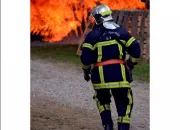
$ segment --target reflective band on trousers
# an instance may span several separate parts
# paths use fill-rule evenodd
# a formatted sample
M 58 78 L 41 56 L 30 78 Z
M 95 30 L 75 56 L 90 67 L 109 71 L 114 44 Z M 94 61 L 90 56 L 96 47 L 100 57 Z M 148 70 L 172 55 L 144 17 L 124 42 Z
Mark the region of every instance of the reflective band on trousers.
M 104 106 L 106 110 L 111 110 L 110 105 L 109 104 L 105 104 Z
M 100 114 L 101 113 L 105 110 L 106 110 L 110 111 L 111 109 L 110 110 L 110 105 L 106 104 L 104 105 L 100 105 L 99 101 L 97 104 L 98 108 Z
M 128 96 L 129 102 L 126 109 L 126 113 L 125 116 L 119 116 L 118 118 L 118 122 L 123 123 L 130 123 L 130 114 L 133 101 L 132 100 L 131 90 L 129 88 L 128 92 Z
M 130 88 L 130 83 L 126 81 L 122 81 L 118 82 L 113 82 L 105 83 L 93 84 L 94 89 L 98 89 L 107 88 Z
M 99 102 L 97 97 L 95 96 L 97 96 L 96 91 L 93 97 L 94 100 L 96 101 L 99 112 L 100 113 L 101 113 L 105 110 L 109 110 L 110 111 L 111 110 L 110 105 L 110 104 L 101 105 L 100 102 Z
M 130 123 L 130 118 L 128 117 L 119 116 L 117 120 L 119 123 Z
M 98 107 L 99 113 L 102 113 L 105 109 L 103 108 L 105 107 L 101 105 L 101 106 Z
M 133 101 L 130 89 L 128 90 L 128 94 L 129 104 L 127 105 L 126 112 L 126 117 L 129 117 L 130 114 Z

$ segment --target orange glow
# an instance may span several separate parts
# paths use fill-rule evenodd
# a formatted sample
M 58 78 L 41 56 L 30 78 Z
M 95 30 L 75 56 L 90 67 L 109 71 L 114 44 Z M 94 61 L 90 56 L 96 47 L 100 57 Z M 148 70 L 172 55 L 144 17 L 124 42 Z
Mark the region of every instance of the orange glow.
M 76 33 L 77 36 L 78 34 L 77 27 L 81 27 L 82 22 L 84 17 L 85 21 L 86 20 L 88 16 L 88 11 L 95 7 L 97 2 L 100 0 L 31 0 L 31 33 L 34 34 L 39 34 L 44 37 L 43 38 L 44 41 L 52 42 L 56 41 L 60 41 L 67 36 L 70 32 L 74 30 Z M 146 9 L 145 4 L 139 0 L 101 0 L 100 4 L 105 4 L 109 6 L 112 10 L 129 9 Z

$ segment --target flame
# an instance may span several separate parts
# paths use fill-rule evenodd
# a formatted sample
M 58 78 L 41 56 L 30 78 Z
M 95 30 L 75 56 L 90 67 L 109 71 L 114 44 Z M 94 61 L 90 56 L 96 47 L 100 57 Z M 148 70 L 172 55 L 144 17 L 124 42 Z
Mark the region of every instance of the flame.
M 78 36 L 78 32 L 77 28 L 82 26 L 82 23 L 84 19 L 85 23 L 88 16 L 88 12 L 93 8 L 99 3 L 108 5 L 112 10 L 129 9 L 146 9 L 145 4 L 139 0 L 31 0 L 31 16 L 30 14 L 31 20 L 31 33 L 34 34 L 39 34 L 42 36 L 44 41 L 52 42 L 59 41 L 60 41 L 67 36 L 71 31 L 75 31 L 77 36 Z

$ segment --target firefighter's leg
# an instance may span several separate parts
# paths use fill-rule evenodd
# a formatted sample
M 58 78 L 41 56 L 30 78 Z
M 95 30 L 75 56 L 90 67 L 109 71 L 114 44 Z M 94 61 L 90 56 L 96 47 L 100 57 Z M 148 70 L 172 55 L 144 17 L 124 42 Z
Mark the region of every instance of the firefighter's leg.
M 93 97 L 97 104 L 98 109 L 101 117 L 103 128 L 104 126 L 105 130 L 113 130 L 113 123 L 111 115 L 110 102 L 111 104 L 111 97 L 110 90 L 108 89 L 99 89 L 101 90 L 96 90 L 94 96 L 95 97 Z
M 133 97 L 132 92 L 130 88 L 120 88 L 118 89 L 112 89 L 112 94 L 113 94 L 116 106 L 118 115 L 118 130 L 129 130 L 130 128 L 130 123 L 131 113 L 133 106 Z

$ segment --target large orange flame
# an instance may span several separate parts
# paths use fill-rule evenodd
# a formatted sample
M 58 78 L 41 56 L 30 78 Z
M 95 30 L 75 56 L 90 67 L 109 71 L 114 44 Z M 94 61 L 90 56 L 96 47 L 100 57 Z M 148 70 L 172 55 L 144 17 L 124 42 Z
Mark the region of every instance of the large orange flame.
M 77 32 L 77 28 L 81 26 L 83 19 L 86 19 L 88 16 L 88 11 L 95 7 L 98 3 L 105 4 L 109 6 L 112 10 L 129 9 L 144 9 L 146 8 L 144 3 L 139 0 L 31 0 L 31 33 L 34 34 L 40 34 L 43 38 L 44 41 L 54 42 L 55 41 L 59 41 L 63 39 L 65 37 L 73 30 L 78 34 Z

